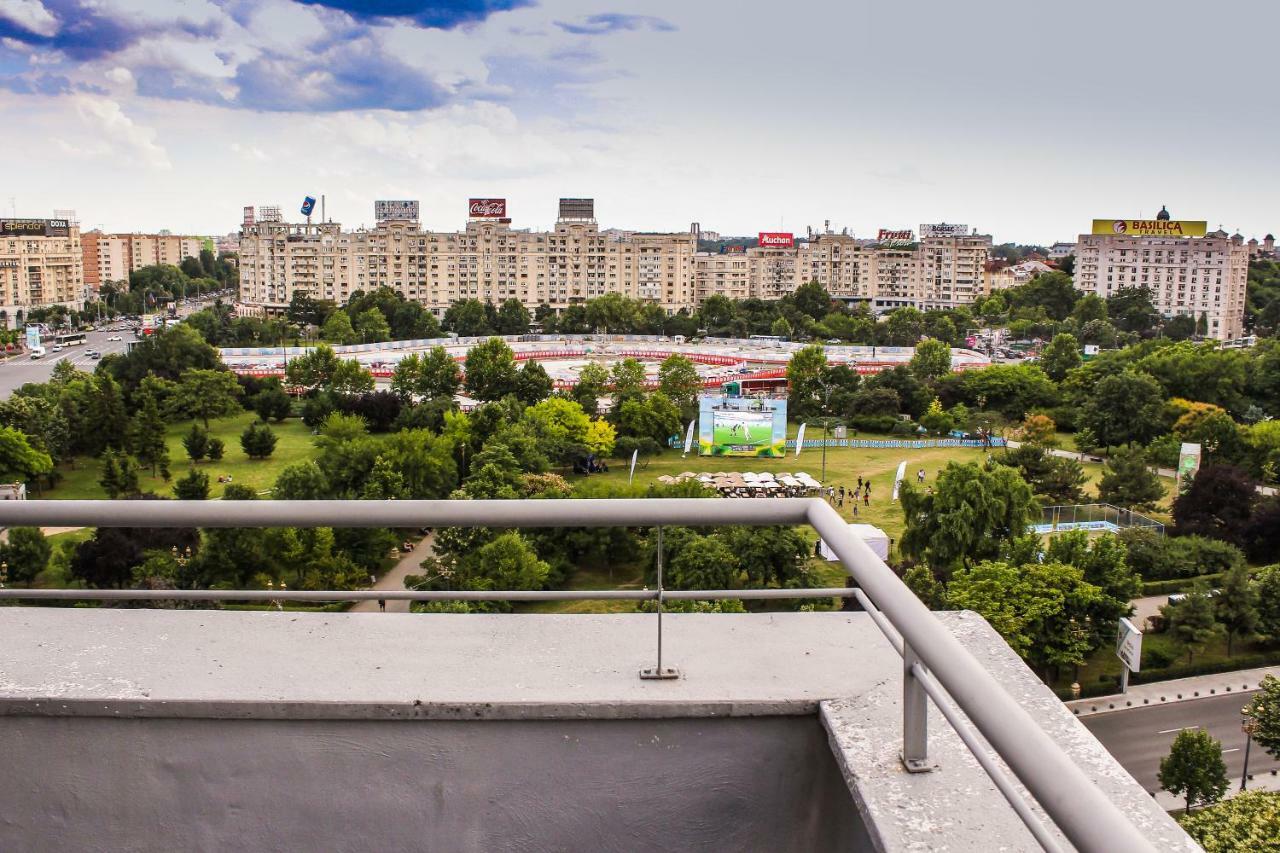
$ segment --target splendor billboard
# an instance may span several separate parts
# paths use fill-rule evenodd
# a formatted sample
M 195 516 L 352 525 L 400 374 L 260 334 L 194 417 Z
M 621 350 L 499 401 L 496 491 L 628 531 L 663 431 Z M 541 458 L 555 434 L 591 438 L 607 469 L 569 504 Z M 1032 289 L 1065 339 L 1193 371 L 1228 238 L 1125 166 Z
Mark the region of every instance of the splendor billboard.
M 70 221 L 66 219 L 0 219 L 0 235 L 15 236 L 67 236 L 69 232 Z
M 760 399 L 736 397 L 705 396 L 700 398 L 699 431 L 699 455 L 781 458 L 786 455 L 786 399 Z
M 470 198 L 469 203 L 469 217 L 474 218 L 504 218 L 506 214 L 506 198 Z
M 761 248 L 792 248 L 794 245 L 794 234 L 787 232 L 758 232 L 758 243 Z
M 1207 232 L 1207 221 L 1112 219 L 1093 219 L 1092 224 L 1092 235 L 1156 236 L 1185 237 L 1204 237 Z

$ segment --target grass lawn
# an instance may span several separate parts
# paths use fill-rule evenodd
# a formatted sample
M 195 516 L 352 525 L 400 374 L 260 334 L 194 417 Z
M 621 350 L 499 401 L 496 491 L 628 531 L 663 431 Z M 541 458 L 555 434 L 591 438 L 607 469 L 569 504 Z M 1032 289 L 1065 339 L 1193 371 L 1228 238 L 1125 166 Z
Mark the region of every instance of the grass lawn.
M 635 590 L 644 588 L 643 569 L 640 564 L 614 566 L 610 568 L 578 568 L 569 577 L 560 589 L 573 590 L 607 590 L 616 589 Z M 569 601 L 518 602 L 513 604 L 513 613 L 634 613 L 641 602 L 626 600 Z
M 234 483 L 248 485 L 260 492 L 271 488 L 281 470 L 288 465 L 309 458 L 313 450 L 311 430 L 299 419 L 291 418 L 280 424 L 270 424 L 279 441 L 272 456 L 264 460 L 250 460 L 240 448 L 239 438 L 244 429 L 257 418 L 252 412 L 243 412 L 234 416 L 212 420 L 209 433 L 225 442 L 224 458 L 216 462 L 204 461 L 194 466 L 208 474 L 210 481 L 210 498 L 222 497 L 224 485 L 217 482 L 218 475 L 230 475 Z M 50 499 L 105 499 L 106 495 L 97 481 L 101 475 L 101 463 L 92 459 L 77 459 L 75 467 L 64 465 L 60 470 L 64 477 L 54 489 L 47 490 L 39 497 Z M 191 466 L 182 444 L 182 437 L 191 429 L 191 420 L 168 425 L 167 436 L 171 462 L 171 473 L 174 479 L 182 477 Z M 166 483 L 161 477 L 151 477 L 149 471 L 140 471 L 140 485 L 143 491 L 151 491 L 164 496 L 172 496 L 172 483 Z
M 1104 645 L 1089 658 L 1085 665 L 1079 668 L 1078 679 L 1082 686 L 1091 686 L 1105 679 L 1110 681 L 1119 677 L 1122 665 L 1111 645 Z M 1165 655 L 1174 666 L 1188 663 L 1186 651 L 1175 642 L 1170 634 L 1145 632 L 1142 639 L 1143 651 L 1143 670 L 1155 669 L 1146 657 L 1153 652 Z M 1209 664 L 1228 660 L 1226 638 L 1217 638 L 1193 655 L 1191 662 L 1195 664 Z M 1233 657 L 1240 657 L 1267 652 L 1271 647 L 1255 641 L 1246 642 L 1237 637 L 1232 648 Z M 1056 689 L 1069 689 L 1072 682 L 1072 672 L 1068 667 L 1051 686 Z

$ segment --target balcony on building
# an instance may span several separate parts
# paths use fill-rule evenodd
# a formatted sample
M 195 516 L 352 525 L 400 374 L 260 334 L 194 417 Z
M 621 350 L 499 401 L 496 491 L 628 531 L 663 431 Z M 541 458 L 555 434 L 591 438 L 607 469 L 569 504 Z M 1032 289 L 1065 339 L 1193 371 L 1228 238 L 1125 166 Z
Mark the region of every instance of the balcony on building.
M 1124 849 L 1195 850 L 1195 846 L 980 616 L 968 612 L 917 614 L 931 622 L 907 626 L 895 579 L 864 545 L 844 543 L 821 501 L 769 501 L 802 509 L 741 508 L 756 515 L 732 523 L 799 523 L 810 516 L 880 607 L 828 612 L 653 613 L 593 615 L 438 614 L 222 610 L 209 602 L 110 601 L 83 607 L 0 606 L 0 736 L 14 780 L 0 795 L 0 850 L 699 850 L 840 851 L 1107 849 L 1081 840 L 1084 823 L 1111 827 Z M 561 504 L 577 523 L 653 525 L 670 501 L 377 502 L 402 522 L 421 505 L 423 524 L 439 510 L 504 527 L 552 517 L 548 505 Z M 914 657 L 908 637 L 944 637 L 955 659 L 935 658 L 925 681 L 945 683 L 960 658 L 976 667 L 987 695 L 945 696 L 915 719 L 905 687 Z M 164 526 L 172 513 L 203 512 L 205 524 L 280 524 L 296 507 L 361 524 L 353 502 L 260 502 L 253 508 L 218 501 L 150 509 L 149 524 Z M 0 523 L 89 521 L 138 523 L 94 502 L 0 501 Z M 1018 716 L 1049 737 L 1021 756 L 970 713 L 995 700 L 1016 702 Z M 1032 798 L 1009 769 L 1064 760 L 1083 784 L 1062 779 L 1061 797 Z M 904 764 L 904 719 L 927 722 L 927 760 Z M 1063 826 L 1063 798 L 1110 804 Z M 762 504 L 766 501 L 699 501 L 699 523 L 731 523 L 705 510 L 708 504 Z M 11 590 L 0 590 L 0 605 L 36 603 Z M 687 522 L 693 509 L 683 505 L 666 523 Z M 678 678 L 640 678 L 671 668 Z

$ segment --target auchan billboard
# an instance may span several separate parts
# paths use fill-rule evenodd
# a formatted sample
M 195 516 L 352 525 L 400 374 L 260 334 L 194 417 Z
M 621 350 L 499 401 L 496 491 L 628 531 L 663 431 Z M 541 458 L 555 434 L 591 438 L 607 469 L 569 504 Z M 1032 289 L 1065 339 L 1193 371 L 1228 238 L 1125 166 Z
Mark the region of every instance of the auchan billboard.
M 758 232 L 758 243 L 761 248 L 792 248 L 794 245 L 794 237 L 792 233 L 786 232 Z
M 1203 237 L 1207 232 L 1207 221 L 1167 220 L 1105 219 L 1093 219 L 1092 234 L 1098 235 L 1155 236 L 1188 237 Z

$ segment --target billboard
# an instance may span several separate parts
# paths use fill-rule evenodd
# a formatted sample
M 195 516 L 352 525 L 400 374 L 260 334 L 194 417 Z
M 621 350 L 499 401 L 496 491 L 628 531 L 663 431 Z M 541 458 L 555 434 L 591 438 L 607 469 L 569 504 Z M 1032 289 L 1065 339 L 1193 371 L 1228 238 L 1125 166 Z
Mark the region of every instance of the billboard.
M 1117 634 L 1116 651 L 1117 656 L 1125 665 L 1128 670 L 1135 673 L 1140 671 L 1142 632 L 1127 618 L 1122 617 L 1119 622 Z
M 560 198 L 559 203 L 559 218 L 563 220 L 589 220 L 594 219 L 594 199 L 588 198 Z
M 1093 219 L 1091 234 L 1098 235 L 1156 236 L 1183 237 L 1203 237 L 1207 232 L 1207 221 L 1167 220 L 1105 219 Z
M 419 200 L 375 200 L 375 220 L 379 222 L 390 221 L 405 221 L 416 222 L 419 218 Z
M 69 219 L 24 219 L 10 218 L 0 220 L 0 236 L 67 236 L 69 232 Z
M 311 216 L 316 203 L 316 198 L 309 196 L 305 196 L 299 211 L 305 216 Z
M 779 458 L 785 456 L 786 442 L 786 415 L 787 401 L 783 399 L 761 399 L 720 396 L 705 396 L 700 398 L 699 429 L 699 454 L 706 456 L 729 456 Z
M 243 211 L 242 226 L 245 227 L 251 226 L 255 224 L 255 206 L 244 206 Z
M 789 232 L 758 232 L 758 243 L 761 248 L 792 248 L 794 245 L 794 235 Z
M 909 229 L 899 230 L 883 229 L 878 230 L 877 242 L 882 246 L 888 247 L 895 246 L 906 246 L 915 242 L 913 232 Z
M 1177 471 L 1179 485 L 1186 485 L 1194 478 L 1200 466 L 1201 460 L 1201 443 L 1181 443 Z
M 963 224 L 941 223 L 936 224 L 920 224 L 920 231 L 921 238 L 936 237 L 961 237 L 970 235 L 968 226 Z
M 469 218 L 504 218 L 506 214 L 506 198 L 470 198 L 469 203 Z
M 25 330 L 26 346 L 27 350 L 34 350 L 40 347 L 41 343 L 40 332 L 42 331 L 38 325 L 28 325 Z

